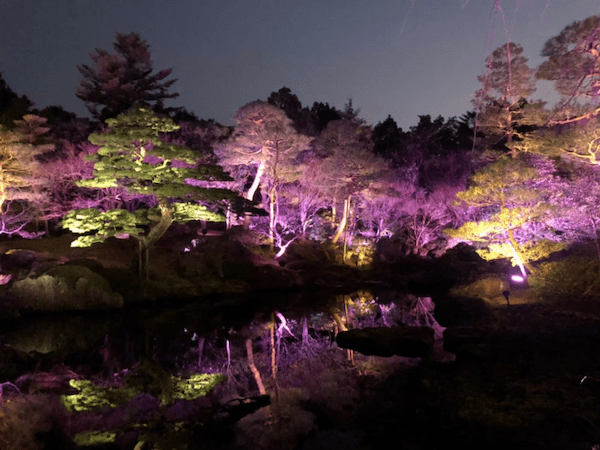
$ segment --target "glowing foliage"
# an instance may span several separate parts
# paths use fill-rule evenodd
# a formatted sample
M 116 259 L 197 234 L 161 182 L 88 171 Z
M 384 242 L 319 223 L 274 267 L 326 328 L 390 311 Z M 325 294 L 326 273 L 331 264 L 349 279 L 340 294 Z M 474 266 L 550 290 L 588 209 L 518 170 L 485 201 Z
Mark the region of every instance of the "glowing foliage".
M 43 126 L 47 119 L 33 115 L 25 115 L 21 121 L 16 121 L 17 129 L 13 131 L 7 131 L 0 129 L 0 210 L 7 201 L 21 199 L 36 202 L 42 201 L 44 197 L 41 191 L 44 184 L 43 169 L 36 157 L 53 149 L 52 145 L 39 145 L 38 141 L 41 135 L 45 134 L 49 129 Z
M 495 254 L 513 258 L 516 254 L 526 264 L 536 252 L 530 251 L 526 252 L 524 247 L 516 241 L 515 233 L 530 224 L 544 221 L 550 213 L 551 209 L 547 202 L 549 194 L 538 182 L 540 173 L 531 162 L 524 159 L 505 158 L 484 167 L 473 176 L 471 187 L 457 195 L 458 199 L 470 207 L 475 207 L 478 212 L 474 214 L 477 219 L 465 223 L 457 229 L 446 229 L 445 231 L 449 236 L 473 242 L 480 242 L 494 245 L 485 254 L 488 258 Z M 513 266 L 520 261 L 513 260 Z
M 68 383 L 77 390 L 78 394 L 62 395 L 60 399 L 69 411 L 89 411 L 104 408 L 111 408 L 124 407 L 135 397 L 145 392 L 140 384 L 109 388 L 98 386 L 87 380 L 73 380 Z M 187 378 L 179 377 L 170 377 L 173 388 L 171 401 L 180 400 L 193 400 L 206 395 L 218 385 L 226 381 L 227 377 L 222 374 L 194 374 Z
M 66 216 L 62 225 L 77 233 L 96 233 L 77 240 L 75 245 L 83 246 L 102 241 L 109 237 L 125 234 L 140 239 L 142 250 L 148 249 L 163 235 L 173 221 L 200 220 L 223 220 L 221 215 L 208 209 L 201 201 L 214 203 L 226 198 L 236 198 L 235 193 L 222 189 L 214 189 L 209 187 L 211 181 L 227 179 L 218 166 L 193 166 L 197 158 L 191 149 L 171 143 L 163 143 L 159 138 L 159 133 L 168 133 L 178 128 L 171 119 L 161 117 L 144 107 L 137 107 L 115 119 L 106 120 L 111 129 L 105 133 L 90 135 L 90 142 L 101 146 L 97 153 L 91 157 L 94 161 L 94 178 L 80 181 L 78 185 L 91 188 L 121 187 L 131 194 L 151 195 L 157 199 L 158 207 L 131 213 L 124 210 L 112 210 L 103 212 L 87 209 L 73 211 Z M 150 231 L 145 234 L 140 226 L 152 224 Z M 206 184 L 191 183 L 187 180 L 205 180 Z

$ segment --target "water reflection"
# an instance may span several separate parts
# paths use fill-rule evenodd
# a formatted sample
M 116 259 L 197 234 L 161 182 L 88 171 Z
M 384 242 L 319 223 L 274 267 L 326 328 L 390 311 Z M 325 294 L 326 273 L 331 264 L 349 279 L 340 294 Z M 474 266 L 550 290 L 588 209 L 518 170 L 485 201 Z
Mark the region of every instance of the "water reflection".
M 237 438 L 241 443 L 260 439 L 264 448 L 279 448 L 264 431 L 266 425 L 287 417 L 290 442 L 333 414 L 343 421 L 354 403 L 365 391 L 364 380 L 400 366 L 409 366 L 416 361 L 407 357 L 381 358 L 366 357 L 339 349 L 335 343 L 335 334 L 345 329 L 402 325 L 431 325 L 439 335 L 441 330 L 432 318 L 432 300 L 392 291 L 374 293 L 365 290 L 346 294 L 323 292 L 207 298 L 191 304 L 132 309 L 112 314 L 58 315 L 20 319 L 1 339 L 15 349 L 35 355 L 38 362 L 36 372 L 66 378 L 45 391 L 43 381 L 32 388 L 32 376 L 23 375 L 14 383 L 24 391 L 61 393 L 68 379 L 76 377 L 106 387 L 130 387 L 135 383 L 136 389 L 172 404 L 174 399 L 168 395 L 173 377 L 180 380 L 198 373 L 224 374 L 226 381 L 216 388 L 209 402 L 200 406 L 213 412 L 204 414 L 204 423 L 216 423 L 218 417 L 234 417 L 240 421 Z M 254 411 L 264 403 L 239 403 L 241 398 L 251 399 L 258 394 L 270 395 L 272 406 L 243 419 L 244 415 Z M 232 401 L 237 402 L 236 413 L 226 407 Z M 120 427 L 117 413 L 113 422 Z

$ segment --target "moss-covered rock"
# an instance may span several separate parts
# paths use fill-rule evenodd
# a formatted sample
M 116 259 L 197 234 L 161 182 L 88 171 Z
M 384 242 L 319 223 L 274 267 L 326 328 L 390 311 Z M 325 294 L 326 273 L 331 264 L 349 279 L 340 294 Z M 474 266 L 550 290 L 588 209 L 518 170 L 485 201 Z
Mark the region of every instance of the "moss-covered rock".
M 93 309 L 118 308 L 123 307 L 123 298 L 120 294 L 113 292 L 108 281 L 86 267 L 74 265 L 60 265 L 53 268 L 36 278 L 28 278 L 14 282 L 5 294 L 10 305 L 20 310 L 39 311 L 88 310 Z

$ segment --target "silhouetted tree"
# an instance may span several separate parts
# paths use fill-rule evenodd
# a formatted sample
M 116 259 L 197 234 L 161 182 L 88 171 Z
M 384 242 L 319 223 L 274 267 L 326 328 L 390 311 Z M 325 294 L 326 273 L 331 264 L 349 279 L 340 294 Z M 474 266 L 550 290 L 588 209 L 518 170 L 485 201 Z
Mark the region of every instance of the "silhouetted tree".
M 572 98 L 576 100 L 581 97 L 588 99 L 597 99 L 600 94 L 600 16 L 592 16 L 583 20 L 575 22 L 565 28 L 556 36 L 548 40 L 545 44 L 541 54 L 546 60 L 540 65 L 536 74 L 536 78 L 553 81 L 556 89 L 566 99 L 565 103 L 569 103 Z
M 386 120 L 377 124 L 373 130 L 372 137 L 374 144 L 374 153 L 392 161 L 394 165 L 399 165 L 397 160 L 402 152 L 404 143 L 404 134 L 402 130 L 392 118 L 390 115 Z
M 76 66 L 83 78 L 77 90 L 76 96 L 85 102 L 86 106 L 94 118 L 101 120 L 116 116 L 137 104 L 142 102 L 162 110 L 164 100 L 177 97 L 178 93 L 170 93 L 169 89 L 176 80 L 165 80 L 171 73 L 172 69 L 164 69 L 152 75 L 153 66 L 150 56 L 150 45 L 136 33 L 123 34 L 117 33 L 113 46 L 117 53 L 109 53 L 101 48 L 90 54 L 93 64 Z
M 313 115 L 317 130 L 318 133 L 322 132 L 326 127 L 328 123 L 334 120 L 340 120 L 343 114 L 334 107 L 330 107 L 328 103 L 314 102 L 310 110 L 311 114 Z
M 33 102 L 24 95 L 20 96 L 13 91 L 3 78 L 0 72 L 0 126 L 4 127 L 4 129 L 10 129 L 14 127 L 14 121 L 21 119 L 24 115 L 28 114 L 33 106 Z

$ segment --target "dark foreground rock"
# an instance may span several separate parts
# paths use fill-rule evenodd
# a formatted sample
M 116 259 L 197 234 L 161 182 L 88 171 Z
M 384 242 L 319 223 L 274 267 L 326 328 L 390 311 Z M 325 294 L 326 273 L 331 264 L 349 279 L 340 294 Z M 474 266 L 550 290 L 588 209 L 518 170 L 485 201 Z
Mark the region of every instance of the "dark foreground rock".
M 433 348 L 434 342 L 434 330 L 429 327 L 374 327 L 372 328 L 355 329 L 338 333 L 336 340 L 339 347 L 347 349 L 351 349 L 366 355 L 390 357 L 395 355 L 409 357 L 425 357 L 429 356 Z

